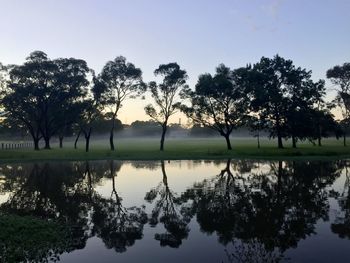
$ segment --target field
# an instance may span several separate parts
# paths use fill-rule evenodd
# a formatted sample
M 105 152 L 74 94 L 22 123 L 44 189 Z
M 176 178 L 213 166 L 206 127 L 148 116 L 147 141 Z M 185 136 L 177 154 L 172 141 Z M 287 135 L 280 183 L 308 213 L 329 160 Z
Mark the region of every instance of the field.
M 344 147 L 341 140 L 330 139 L 324 140 L 322 147 L 314 146 L 308 142 L 298 144 L 298 148 L 295 149 L 291 148 L 290 142 L 286 141 L 284 149 L 277 149 L 275 140 L 271 140 L 265 139 L 261 140 L 261 149 L 257 148 L 256 140 L 252 138 L 235 138 L 231 139 L 233 150 L 231 151 L 226 150 L 225 142 L 222 138 L 204 139 L 168 139 L 165 144 L 165 152 L 159 152 L 159 139 L 125 139 L 115 140 L 116 148 L 115 152 L 110 151 L 107 140 L 96 140 L 91 142 L 90 152 L 85 153 L 83 141 L 78 145 L 78 149 L 73 149 L 73 143 L 70 141 L 64 143 L 64 148 L 60 149 L 56 143 L 52 143 L 52 149 L 36 151 L 30 149 L 0 150 L 0 160 L 3 162 L 13 161 L 50 160 L 89 160 L 108 159 L 131 160 L 188 159 L 213 159 L 236 158 L 259 159 L 329 159 L 350 158 L 350 147 Z

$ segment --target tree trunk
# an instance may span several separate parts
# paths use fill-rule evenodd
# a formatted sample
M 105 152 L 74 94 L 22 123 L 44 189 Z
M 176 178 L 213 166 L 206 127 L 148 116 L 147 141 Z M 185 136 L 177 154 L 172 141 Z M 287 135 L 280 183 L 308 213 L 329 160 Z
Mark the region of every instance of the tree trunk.
M 277 116 L 276 121 L 276 129 L 278 141 L 278 148 L 281 149 L 283 148 L 282 138 L 281 129 L 279 121 L 279 119 Z
M 35 138 L 33 138 L 34 146 L 34 150 L 37 150 L 38 152 L 39 148 L 39 139 Z
M 284 147 L 283 146 L 282 139 L 281 135 L 278 135 L 278 147 L 279 149 L 283 149 Z
M 81 130 L 80 129 L 75 140 L 74 144 L 74 148 L 77 149 L 77 143 L 81 134 Z
M 226 141 L 227 147 L 228 150 L 232 150 L 232 148 L 230 140 L 229 135 L 224 135 Z
M 113 126 L 110 132 L 110 139 L 109 137 L 110 147 L 111 151 L 114 151 L 115 150 L 113 138 L 114 136 L 114 128 Z
M 344 133 L 343 136 L 343 143 L 344 147 L 348 146 L 346 144 L 346 133 Z
M 283 169 L 283 165 L 282 161 L 280 161 L 278 162 L 278 166 L 277 183 L 277 200 L 280 200 L 280 196 L 282 183 L 282 177 Z
M 86 152 L 89 152 L 89 148 L 90 136 L 86 136 L 88 137 L 85 137 L 86 142 L 85 149 Z
M 92 181 L 90 169 L 90 166 L 89 161 L 86 161 L 85 164 L 85 173 L 84 177 L 86 176 L 88 180 L 89 197 L 90 201 L 92 200 L 92 191 L 93 193 Z
M 294 135 L 292 135 L 292 146 L 293 148 L 297 148 L 296 145 L 296 139 Z
M 114 131 L 115 125 L 116 113 L 114 113 L 112 119 L 112 126 L 111 128 L 109 142 L 110 140 L 110 147 L 111 151 L 114 151 L 115 150 L 114 141 L 113 142 L 114 136 Z
M 86 143 L 85 147 L 85 151 L 88 152 L 89 152 L 89 147 L 91 132 L 91 127 L 88 132 L 84 132 L 85 136 Z
M 166 174 L 164 160 L 161 160 L 161 168 L 163 176 L 163 183 L 167 188 L 168 186 L 167 178 Z
M 45 145 L 45 147 L 43 148 L 47 149 L 51 149 L 50 144 L 50 138 L 48 137 L 44 137 Z
M 260 135 L 258 130 L 257 139 L 257 144 L 259 150 L 260 148 Z
M 165 135 L 167 130 L 167 126 L 168 125 L 164 124 L 162 126 L 162 132 L 160 144 L 160 151 L 164 151 L 164 145 Z
M 59 148 L 63 148 L 63 136 L 59 136 Z
M 318 146 L 321 146 L 321 136 L 322 138 L 321 134 L 322 134 L 321 130 L 321 126 L 322 125 L 318 124 Z

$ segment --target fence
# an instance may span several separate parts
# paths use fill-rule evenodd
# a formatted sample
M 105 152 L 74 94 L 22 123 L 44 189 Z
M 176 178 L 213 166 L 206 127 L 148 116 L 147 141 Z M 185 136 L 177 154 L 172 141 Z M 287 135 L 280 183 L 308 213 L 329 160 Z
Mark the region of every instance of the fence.
M 32 148 L 33 147 L 33 143 L 31 142 L 24 142 L 22 143 L 1 143 L 1 150 L 16 149 L 28 148 Z

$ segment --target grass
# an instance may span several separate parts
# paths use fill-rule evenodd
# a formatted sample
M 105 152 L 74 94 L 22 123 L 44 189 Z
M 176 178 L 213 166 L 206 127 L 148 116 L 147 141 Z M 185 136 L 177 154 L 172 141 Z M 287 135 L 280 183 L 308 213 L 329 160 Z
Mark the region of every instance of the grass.
M 256 140 L 247 138 L 243 139 L 232 139 L 232 151 L 226 150 L 225 142 L 222 138 L 204 139 L 170 139 L 166 140 L 164 153 L 159 151 L 159 139 L 137 139 L 116 139 L 116 151 L 113 152 L 109 150 L 109 146 L 106 141 L 102 141 L 96 140 L 91 142 L 90 152 L 85 153 L 83 143 L 79 144 L 78 149 L 73 149 L 73 142 L 66 142 L 63 149 L 59 149 L 57 144 L 53 144 L 53 149 L 36 151 L 30 149 L 0 150 L 0 161 L 4 162 L 15 161 L 54 160 L 91 160 L 108 159 L 131 160 L 152 160 L 169 159 L 173 160 L 182 159 L 220 159 L 231 158 L 254 159 L 338 159 L 350 157 L 350 147 L 344 147 L 341 140 L 330 139 L 324 140 L 322 147 L 314 146 L 309 143 L 300 143 L 296 149 L 291 148 L 290 142 L 285 142 L 285 149 L 277 149 L 275 140 L 262 140 L 260 149 L 257 149 Z

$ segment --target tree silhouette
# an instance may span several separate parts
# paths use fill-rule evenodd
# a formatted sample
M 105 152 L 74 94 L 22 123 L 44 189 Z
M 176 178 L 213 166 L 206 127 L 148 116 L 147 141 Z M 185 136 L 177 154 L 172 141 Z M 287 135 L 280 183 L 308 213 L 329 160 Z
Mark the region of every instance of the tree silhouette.
M 87 75 L 90 71 L 85 61 L 73 58 L 50 60 L 44 52 L 40 51 L 34 51 L 27 57 L 26 62 L 22 65 L 12 67 L 9 73 L 10 79 L 6 88 L 2 103 L 5 109 L 9 114 L 11 119 L 21 123 L 26 127 L 33 139 L 35 150 L 39 149 L 39 141 L 42 137 L 45 142 L 45 148 L 50 149 L 50 139 L 53 135 L 57 134 L 62 127 L 69 125 L 76 120 L 77 115 L 73 109 L 76 102 L 80 101 L 85 95 L 86 89 L 88 85 Z
M 245 164 L 244 170 L 240 168 L 240 162 L 233 162 L 229 160 L 219 175 L 210 180 L 206 180 L 201 183 L 196 183 L 193 188 L 188 189 L 182 196 L 183 201 L 192 202 L 190 214 L 196 217 L 202 231 L 206 233 L 216 233 L 220 243 L 226 245 L 234 241 L 242 244 L 234 249 L 242 250 L 232 252 L 246 258 L 253 249 L 257 249 L 261 252 L 256 251 L 256 255 L 269 256 L 278 260 L 285 250 L 292 247 L 296 247 L 299 241 L 309 235 L 313 234 L 317 220 L 328 218 L 328 193 L 326 187 L 332 183 L 339 174 L 339 170 L 335 163 L 305 162 L 293 162 L 261 163 L 261 168 Z M 251 262 L 261 262 L 256 260 Z
M 233 130 L 243 125 L 247 117 L 248 111 L 248 103 L 249 101 L 245 91 L 245 82 L 247 78 L 247 71 L 243 68 L 232 70 L 221 63 L 216 69 L 216 73 L 213 77 L 211 74 L 206 74 L 200 75 L 194 92 L 189 90 L 186 91 L 186 97 L 190 99 L 191 103 L 191 106 L 182 105 L 181 109 L 195 124 L 199 124 L 205 127 L 208 127 L 216 131 L 225 138 L 228 150 L 232 149 L 230 139 L 230 135 Z
M 341 125 L 343 132 L 344 147 L 346 144 L 346 138 L 347 132 L 350 126 L 349 124 L 350 120 L 350 67 L 350 63 L 345 63 L 340 66 L 338 65 L 328 70 L 326 74 L 328 79 L 330 79 L 332 83 L 338 86 L 338 92 L 337 96 L 335 100 L 337 104 L 341 107 L 343 116 L 343 122 L 342 120 Z
M 349 196 L 350 190 L 350 185 L 349 162 L 346 160 L 342 161 L 340 161 L 341 165 L 344 169 L 345 182 L 343 191 L 335 196 L 334 196 L 338 201 L 341 211 L 338 212 L 335 221 L 331 224 L 331 228 L 332 232 L 337 233 L 339 237 L 343 238 L 347 238 L 350 239 L 350 194 Z
M 117 173 L 121 167 L 120 165 L 115 168 L 114 161 L 110 161 L 110 177 L 112 181 L 112 190 L 110 198 L 107 199 L 103 198 L 99 198 L 94 205 L 95 212 L 93 218 L 95 232 L 104 242 L 107 248 L 114 248 L 116 252 L 122 253 L 126 251 L 128 246 L 132 246 L 135 242 L 143 237 L 143 227 L 146 222 L 147 224 L 147 217 L 143 207 L 137 207 L 125 208 L 122 204 L 122 199 L 118 194 L 115 185 L 115 178 L 117 177 Z
M 311 71 L 294 66 L 293 61 L 285 59 L 276 54 L 272 59 L 264 57 L 257 63 L 252 68 L 248 78 L 247 92 L 251 98 L 250 107 L 256 113 L 263 119 L 268 122 L 267 129 L 272 137 L 277 137 L 278 141 L 278 148 L 283 148 L 282 138 L 292 138 L 293 147 L 296 147 L 296 143 L 297 139 L 305 139 L 308 133 L 305 130 L 307 121 L 304 119 L 305 113 L 314 108 L 316 101 L 320 99 L 324 94 L 324 82 L 322 81 L 315 83 L 311 80 Z
M 161 246 L 179 247 L 182 243 L 183 239 L 187 238 L 189 231 L 188 224 L 190 218 L 184 215 L 186 214 L 182 212 L 180 200 L 176 198 L 175 193 L 170 190 L 168 183 L 168 179 L 166 174 L 164 161 L 162 159 L 161 163 L 161 167 L 163 178 L 161 183 L 157 187 L 152 189 L 146 193 L 145 200 L 150 203 L 154 203 L 154 205 L 149 222 L 151 226 L 155 227 L 159 223 L 163 224 L 166 231 L 167 232 L 159 234 L 160 233 L 155 234 L 155 239 L 159 241 Z
M 160 151 L 164 151 L 164 144 L 165 136 L 167 131 L 169 118 L 174 114 L 175 114 L 180 104 L 178 97 L 184 90 L 188 88 L 186 84 L 186 81 L 188 77 L 186 71 L 181 69 L 177 63 L 170 63 L 161 65 L 153 72 L 157 76 L 163 76 L 163 82 L 159 84 L 153 81 L 148 84 L 148 88 L 154 101 L 154 104 L 149 104 L 145 107 L 145 111 L 147 115 L 148 115 L 162 127 L 162 131 L 160 145 Z
M 101 93 L 101 103 L 110 108 L 111 121 L 110 140 L 110 146 L 111 150 L 115 149 L 113 138 L 114 136 L 115 122 L 117 118 L 117 114 L 123 105 L 124 101 L 129 98 L 134 98 L 140 95 L 145 91 L 145 86 L 142 80 L 142 73 L 141 69 L 135 67 L 133 63 L 127 62 L 125 57 L 120 56 L 111 61 L 107 62 L 103 69 L 98 78 L 101 83 L 103 87 L 103 91 Z
M 84 247 L 91 231 L 91 226 L 88 220 L 88 214 L 90 210 L 91 193 L 86 190 L 84 179 L 72 165 L 52 164 L 46 163 L 41 165 L 33 163 L 32 167 L 27 167 L 30 173 L 26 174 L 22 171 L 23 167 L 20 168 L 21 173 L 8 173 L 2 169 L 8 181 L 7 189 L 1 189 L 2 191 L 9 190 L 12 192 L 7 201 L 0 206 L 0 210 L 4 224 L 0 225 L 6 229 L 6 231 L 0 231 L 5 235 L 9 235 L 9 240 L 5 241 L 5 249 L 1 252 L 5 258 L 9 256 L 8 254 L 14 252 L 14 256 L 18 255 L 20 261 L 41 262 L 46 262 L 49 260 L 58 260 L 60 254 Z M 20 228 L 23 235 L 21 242 L 14 242 L 19 235 L 10 236 L 10 235 Z

